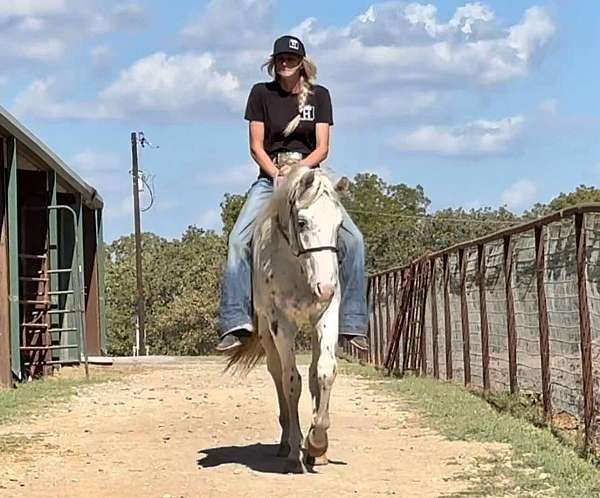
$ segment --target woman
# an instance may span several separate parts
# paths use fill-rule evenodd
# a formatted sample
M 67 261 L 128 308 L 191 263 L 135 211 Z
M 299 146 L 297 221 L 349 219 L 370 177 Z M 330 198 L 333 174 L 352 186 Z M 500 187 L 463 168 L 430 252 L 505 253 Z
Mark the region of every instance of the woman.
M 247 199 L 229 236 L 228 256 L 224 278 L 220 310 L 221 341 L 217 346 L 217 351 L 232 352 L 254 332 L 251 296 L 251 269 L 252 259 L 251 242 L 256 218 L 272 194 L 274 182 L 286 176 L 295 165 L 317 167 L 328 157 L 330 128 L 333 123 L 331 102 L 328 89 L 313 83 L 316 76 L 316 67 L 306 56 L 304 45 L 297 37 L 283 36 L 275 41 L 273 53 L 265 65 L 274 81 L 256 84 L 250 92 L 244 118 L 249 121 L 250 149 L 252 157 L 260 169 L 259 177 L 249 190 Z M 342 298 L 340 310 L 340 335 L 362 351 L 369 347 L 366 340 L 367 314 L 364 281 L 364 246 L 361 234 L 344 209 L 344 217 L 338 236 Z

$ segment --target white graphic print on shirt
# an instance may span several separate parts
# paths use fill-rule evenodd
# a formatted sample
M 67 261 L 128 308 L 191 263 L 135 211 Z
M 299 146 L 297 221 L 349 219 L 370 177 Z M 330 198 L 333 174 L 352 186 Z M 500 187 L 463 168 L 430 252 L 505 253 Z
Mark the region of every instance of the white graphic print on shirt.
M 312 105 L 305 105 L 301 114 L 301 120 L 304 121 L 314 121 L 315 117 L 315 107 Z

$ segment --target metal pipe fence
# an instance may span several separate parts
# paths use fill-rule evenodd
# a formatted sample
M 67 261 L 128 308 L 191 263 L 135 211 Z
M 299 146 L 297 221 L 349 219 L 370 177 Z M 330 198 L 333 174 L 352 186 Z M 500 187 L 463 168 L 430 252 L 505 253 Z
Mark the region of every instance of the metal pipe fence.
M 596 430 L 600 410 L 600 203 L 581 205 L 430 254 L 426 254 L 407 265 L 372 274 L 368 279 L 369 337 L 371 348 L 367 354 L 348 348 L 345 353 L 391 371 L 409 372 L 462 383 L 485 390 L 533 393 L 541 399 L 545 420 L 550 423 L 564 415 L 577 420 L 585 435 L 585 444 L 597 447 Z

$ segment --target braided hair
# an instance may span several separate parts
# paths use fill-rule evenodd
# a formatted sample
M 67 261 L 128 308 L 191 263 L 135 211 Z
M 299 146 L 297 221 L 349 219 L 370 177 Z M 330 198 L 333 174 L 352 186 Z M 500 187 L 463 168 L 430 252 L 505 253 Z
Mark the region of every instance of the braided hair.
M 312 89 L 317 73 L 317 66 L 309 59 L 304 57 L 299 65 L 301 89 L 298 95 L 298 113 L 287 125 L 282 134 L 286 137 L 296 130 L 300 123 L 301 117 L 308 100 L 309 95 L 313 93 Z M 275 59 L 272 55 L 262 67 L 267 67 L 267 71 L 270 76 L 276 78 L 275 69 Z

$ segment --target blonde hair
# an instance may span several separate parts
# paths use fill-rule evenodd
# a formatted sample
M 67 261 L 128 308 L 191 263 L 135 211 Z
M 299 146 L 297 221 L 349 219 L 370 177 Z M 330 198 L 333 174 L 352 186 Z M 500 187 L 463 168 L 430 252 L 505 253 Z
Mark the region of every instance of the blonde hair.
M 300 63 L 300 75 L 301 89 L 298 95 L 298 113 L 287 125 L 283 133 L 285 137 L 289 136 L 299 126 L 302 113 L 308 100 L 308 96 L 313 93 L 312 88 L 317 75 L 317 68 L 315 63 L 305 56 Z M 271 56 L 261 67 L 263 70 L 266 66 L 269 75 L 277 80 L 277 75 L 275 71 L 275 56 Z

